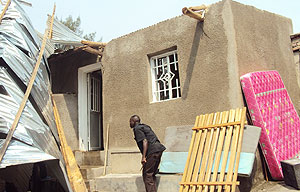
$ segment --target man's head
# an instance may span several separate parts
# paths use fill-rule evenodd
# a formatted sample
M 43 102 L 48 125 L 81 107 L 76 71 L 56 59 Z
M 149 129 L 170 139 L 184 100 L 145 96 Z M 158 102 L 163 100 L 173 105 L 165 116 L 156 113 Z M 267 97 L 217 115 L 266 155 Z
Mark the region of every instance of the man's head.
M 132 117 L 131 115 L 130 122 L 130 127 L 133 128 L 135 127 L 135 125 L 140 123 L 140 117 L 137 115 L 133 115 Z

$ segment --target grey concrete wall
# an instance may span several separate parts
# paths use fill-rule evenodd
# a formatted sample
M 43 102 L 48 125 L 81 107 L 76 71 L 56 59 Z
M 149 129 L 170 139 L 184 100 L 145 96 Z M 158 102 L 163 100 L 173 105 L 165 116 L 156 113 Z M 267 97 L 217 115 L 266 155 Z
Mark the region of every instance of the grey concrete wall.
M 292 100 L 299 114 L 300 110 L 300 88 L 297 81 L 298 76 L 293 57 L 290 35 L 293 33 L 292 28 L 292 23 L 291 19 L 261 10 L 251 6 L 245 6 L 239 3 L 233 2 L 231 4 L 231 12 L 233 16 L 234 28 L 235 33 L 233 35 L 235 36 L 236 52 L 239 70 L 239 75 L 254 71 L 269 70 L 277 70 L 280 74 Z M 225 4 L 229 4 L 228 0 Z
M 77 95 L 75 94 L 55 94 L 53 95 L 57 106 L 61 121 L 64 131 L 68 145 L 70 146 L 73 151 L 75 150 L 79 150 L 79 146 L 78 125 L 78 114 L 77 99 Z
M 129 117 L 133 114 L 138 114 L 144 123 L 149 124 L 157 134 L 159 138 L 163 141 L 165 128 L 169 126 L 180 126 L 194 123 L 196 115 L 227 110 L 238 107 L 243 107 L 242 95 L 239 80 L 240 75 L 254 71 L 275 69 L 279 71 L 295 104 L 299 101 L 299 89 L 295 86 L 297 82 L 289 36 L 292 32 L 291 20 L 274 14 L 263 11 L 228 0 L 224 0 L 211 6 L 203 24 L 187 16 L 180 16 L 157 24 L 113 40 L 107 44 L 102 61 L 104 67 L 103 82 L 104 126 L 110 123 L 110 149 L 131 149 L 136 148 L 132 131 L 129 127 Z M 174 100 L 152 103 L 149 55 L 175 46 L 177 47 L 181 89 L 182 97 Z M 122 158 L 125 166 L 133 160 L 128 152 L 128 158 L 122 153 Z M 111 166 L 120 166 L 119 162 Z M 140 158 L 135 160 L 139 162 Z
M 195 120 L 195 116 L 204 113 L 226 110 L 236 107 L 242 106 L 242 100 L 237 100 L 232 103 L 228 102 L 229 87 L 227 66 L 224 57 L 227 53 L 227 40 L 224 33 L 223 20 L 222 16 L 214 13 L 222 10 L 222 2 L 213 6 L 212 11 L 208 13 L 206 20 L 208 22 L 200 23 L 193 19 L 187 16 L 183 16 L 177 17 L 113 40 L 107 44 L 102 61 L 104 68 L 103 82 L 104 126 L 109 123 L 112 131 L 110 133 L 110 146 L 113 148 L 130 148 L 136 145 L 133 139 L 132 131 L 129 127 L 129 117 L 133 114 L 139 114 L 143 122 L 149 124 L 162 140 L 164 136 L 164 131 L 167 126 L 193 124 Z M 178 99 L 163 102 L 151 103 L 151 90 L 150 67 L 148 55 L 174 46 L 177 46 L 179 65 L 182 97 Z

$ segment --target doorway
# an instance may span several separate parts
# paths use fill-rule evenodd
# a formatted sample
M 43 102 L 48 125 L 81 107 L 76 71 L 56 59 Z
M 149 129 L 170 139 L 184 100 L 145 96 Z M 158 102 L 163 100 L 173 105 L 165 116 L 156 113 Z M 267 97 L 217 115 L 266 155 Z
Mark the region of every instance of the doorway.
M 103 141 L 103 124 L 102 85 L 102 74 L 100 69 L 101 63 L 95 63 L 78 69 L 78 115 L 79 145 L 79 149 L 83 151 L 100 150 L 104 150 Z
M 100 70 L 99 70 L 89 73 L 88 73 L 87 77 L 88 81 L 87 80 L 88 94 L 88 119 L 89 125 L 88 136 L 89 150 L 96 150 L 103 149 L 103 141 L 102 114 L 102 75 Z

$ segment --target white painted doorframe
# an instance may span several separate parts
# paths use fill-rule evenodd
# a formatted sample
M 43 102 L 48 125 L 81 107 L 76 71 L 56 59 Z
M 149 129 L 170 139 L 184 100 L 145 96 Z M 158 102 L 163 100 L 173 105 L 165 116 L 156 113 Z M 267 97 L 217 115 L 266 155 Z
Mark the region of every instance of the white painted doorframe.
M 88 73 L 101 69 L 101 63 L 99 62 L 86 66 L 82 67 L 78 69 L 78 120 L 79 140 L 79 149 L 83 151 L 88 151 L 89 147 L 88 145 L 89 137 L 89 131 L 88 110 L 88 104 L 87 106 L 88 100 L 88 92 L 87 81 Z

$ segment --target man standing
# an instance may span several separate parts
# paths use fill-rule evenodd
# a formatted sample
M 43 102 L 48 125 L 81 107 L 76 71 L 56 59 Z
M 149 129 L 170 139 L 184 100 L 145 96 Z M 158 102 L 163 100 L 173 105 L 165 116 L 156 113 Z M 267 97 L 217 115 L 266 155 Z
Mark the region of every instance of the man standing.
M 137 115 L 133 115 L 130 119 L 130 127 L 134 129 L 133 130 L 136 142 L 139 149 L 142 154 L 142 158 L 141 163 L 143 167 L 143 179 L 145 186 L 147 192 L 155 192 L 157 191 L 156 186 L 156 178 L 155 174 L 157 173 L 159 164 L 161 159 L 162 153 L 166 148 L 162 145 L 155 134 L 152 130 L 151 127 L 145 124 L 141 124 L 140 121 L 140 117 Z

